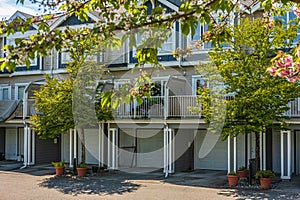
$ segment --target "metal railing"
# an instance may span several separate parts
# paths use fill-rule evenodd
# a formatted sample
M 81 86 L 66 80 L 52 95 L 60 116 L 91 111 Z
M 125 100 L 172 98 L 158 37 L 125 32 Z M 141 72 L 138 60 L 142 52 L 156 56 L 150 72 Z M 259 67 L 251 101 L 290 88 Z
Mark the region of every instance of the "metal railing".
M 145 97 L 140 105 L 135 101 L 128 104 L 121 104 L 121 106 L 114 111 L 114 118 L 133 118 L 137 119 L 150 118 L 166 118 L 170 117 L 172 118 L 183 117 L 187 117 L 200 118 L 201 116 L 197 109 L 201 109 L 201 104 L 199 104 L 197 98 L 199 98 L 198 96 L 190 95 L 183 95 L 179 96 L 172 96 L 168 97 L 166 102 L 166 97 L 160 96 L 151 96 L 149 99 Z M 285 114 L 285 115 L 293 118 L 300 117 L 300 97 L 288 103 L 290 108 Z M 27 102 L 27 117 L 38 113 L 34 106 L 35 99 L 28 99 Z M 24 103 L 21 103 L 15 112 L 15 117 L 23 117 L 23 113 Z M 229 100 L 234 98 L 232 96 L 225 96 L 224 98 Z

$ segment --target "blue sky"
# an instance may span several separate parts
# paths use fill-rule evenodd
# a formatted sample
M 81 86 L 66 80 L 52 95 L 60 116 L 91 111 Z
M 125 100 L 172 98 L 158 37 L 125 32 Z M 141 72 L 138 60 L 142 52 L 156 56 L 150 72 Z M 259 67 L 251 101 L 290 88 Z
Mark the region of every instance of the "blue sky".
M 38 13 L 38 6 L 34 4 L 30 3 L 30 1 L 29 0 L 25 0 L 25 1 L 24 5 L 20 4 L 15 5 L 17 0 L 0 0 L 0 19 L 7 18 L 8 18 L 14 14 L 17 10 L 30 14 L 35 15 Z

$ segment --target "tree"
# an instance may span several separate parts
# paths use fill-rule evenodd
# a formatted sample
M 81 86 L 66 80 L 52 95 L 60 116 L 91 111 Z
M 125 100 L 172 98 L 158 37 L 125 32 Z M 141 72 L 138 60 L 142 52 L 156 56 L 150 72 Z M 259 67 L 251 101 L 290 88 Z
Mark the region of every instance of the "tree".
M 284 121 L 287 117 L 283 113 L 289 109 L 288 102 L 300 96 L 300 88 L 298 84 L 288 82 L 281 78 L 269 76 L 265 71 L 271 63 L 271 57 L 276 54 L 278 48 L 287 48 L 291 46 L 291 41 L 297 36 L 297 26 L 284 27 L 279 23 L 270 25 L 264 19 L 259 19 L 252 21 L 248 19 L 243 19 L 239 25 L 230 28 L 231 39 L 226 40 L 225 45 L 232 48 L 221 47 L 217 48 L 210 54 L 213 64 L 217 67 L 219 74 L 219 79 L 222 78 L 225 86 L 226 93 L 235 96 L 232 98 L 219 98 L 219 101 L 226 102 L 226 118 L 224 127 L 222 133 L 223 138 L 231 137 L 235 137 L 239 134 L 255 133 L 256 143 L 256 167 L 258 171 L 260 162 L 259 134 L 266 131 L 269 128 L 276 127 L 281 129 L 287 127 Z M 209 92 L 210 88 L 200 88 L 199 92 L 202 96 L 200 100 L 203 104 L 201 112 L 210 120 L 212 111 L 212 103 L 211 93 Z M 198 69 L 200 74 L 206 75 L 210 75 L 209 70 L 211 67 L 204 68 L 203 66 Z
M 60 81 L 56 78 L 51 79 L 48 74 L 45 76 L 46 80 L 46 84 L 42 85 L 39 91 L 35 91 L 35 107 L 40 114 L 36 114 L 30 117 L 33 124 L 33 128 L 37 134 L 44 138 L 52 138 L 60 136 L 62 134 L 68 133 L 69 129 L 77 129 L 81 140 L 82 154 L 81 161 L 85 163 L 85 142 L 84 129 L 98 125 L 98 121 L 104 121 L 112 119 L 112 111 L 110 108 L 101 106 L 102 96 L 104 90 L 103 87 L 104 83 L 102 83 L 98 73 L 94 73 L 97 68 L 98 72 L 102 70 L 101 66 L 96 67 L 90 62 L 81 63 L 85 65 L 84 78 L 79 77 L 83 73 L 77 70 L 81 67 L 77 65 L 75 66 L 71 65 L 67 68 L 69 73 L 69 77 Z M 90 68 L 94 69 L 89 74 L 88 72 Z M 98 82 L 94 83 L 96 79 Z M 74 77 L 78 77 L 75 80 Z

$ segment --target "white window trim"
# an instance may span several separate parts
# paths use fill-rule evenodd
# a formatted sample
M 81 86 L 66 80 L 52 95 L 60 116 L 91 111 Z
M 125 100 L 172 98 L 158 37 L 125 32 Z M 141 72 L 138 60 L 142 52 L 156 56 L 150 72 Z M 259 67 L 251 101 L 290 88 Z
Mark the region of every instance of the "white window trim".
M 2 85 L 1 83 L 0 88 L 0 100 L 4 100 L 3 97 L 3 89 L 8 89 L 8 100 L 11 100 L 11 86 L 9 85 Z
M 208 79 L 204 78 L 200 75 L 193 75 L 192 78 L 192 94 L 193 96 L 197 96 L 197 81 L 200 80 L 206 80 Z M 207 86 L 209 87 L 209 82 L 207 82 Z
M 27 83 L 16 83 L 15 86 L 15 98 L 13 99 L 18 100 L 19 100 L 18 95 L 18 91 L 19 87 L 25 86 L 25 88 L 26 90 L 26 86 L 29 84 Z M 23 94 L 23 99 L 25 95 L 26 94 Z

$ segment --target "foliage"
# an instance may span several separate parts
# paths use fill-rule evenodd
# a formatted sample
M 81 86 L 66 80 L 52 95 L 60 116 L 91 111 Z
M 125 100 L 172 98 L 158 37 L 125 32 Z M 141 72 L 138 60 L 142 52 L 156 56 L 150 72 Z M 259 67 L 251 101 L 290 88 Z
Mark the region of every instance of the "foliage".
M 223 79 L 227 94 L 232 94 L 235 98 L 223 99 L 226 103 L 227 112 L 226 117 L 225 126 L 222 133 L 224 138 L 228 136 L 235 136 L 241 133 L 264 132 L 266 128 L 273 126 L 273 121 L 282 122 L 278 125 L 281 127 L 285 125 L 283 120 L 285 119 L 284 112 L 288 110 L 288 102 L 300 96 L 300 89 L 298 84 L 289 83 L 278 77 L 271 77 L 266 73 L 266 69 L 269 65 L 271 61 L 270 56 L 275 54 L 277 48 L 285 48 L 291 45 L 288 41 L 291 41 L 296 35 L 296 27 L 291 25 L 287 28 L 279 24 L 274 24 L 273 28 L 265 27 L 265 21 L 259 19 L 252 21 L 245 18 L 239 26 L 231 27 L 231 32 L 232 38 L 227 40 L 226 44 L 233 48 L 217 48 L 210 55 L 213 62 L 217 67 L 218 71 Z M 203 90 L 199 91 L 204 98 L 201 98 L 201 102 L 207 106 L 200 112 L 210 118 L 212 111 L 210 99 L 211 95 Z M 209 70 L 201 67 L 199 73 Z
M 275 177 L 275 174 L 270 170 L 259 170 L 261 171 L 257 171 L 255 175 L 256 180 L 257 179 L 264 178 L 271 178 Z
M 82 162 L 79 164 L 78 164 L 77 168 L 86 168 L 86 164 Z
M 234 171 L 232 171 L 228 173 L 228 175 L 232 175 L 237 176 L 237 173 Z
M 56 78 L 51 79 L 47 74 L 46 76 L 46 84 L 42 85 L 39 91 L 35 91 L 35 96 L 36 100 L 35 102 L 36 110 L 43 114 L 36 114 L 30 117 L 30 119 L 33 123 L 35 132 L 44 138 L 53 138 L 68 132 L 70 128 L 74 128 L 74 122 L 72 110 L 72 101 L 73 79 L 67 79 L 60 81 Z
M 56 167 L 66 167 L 65 161 L 60 161 L 62 162 L 52 162 L 53 166 Z
M 247 171 L 247 167 L 243 166 L 242 166 L 237 170 L 240 171 Z

